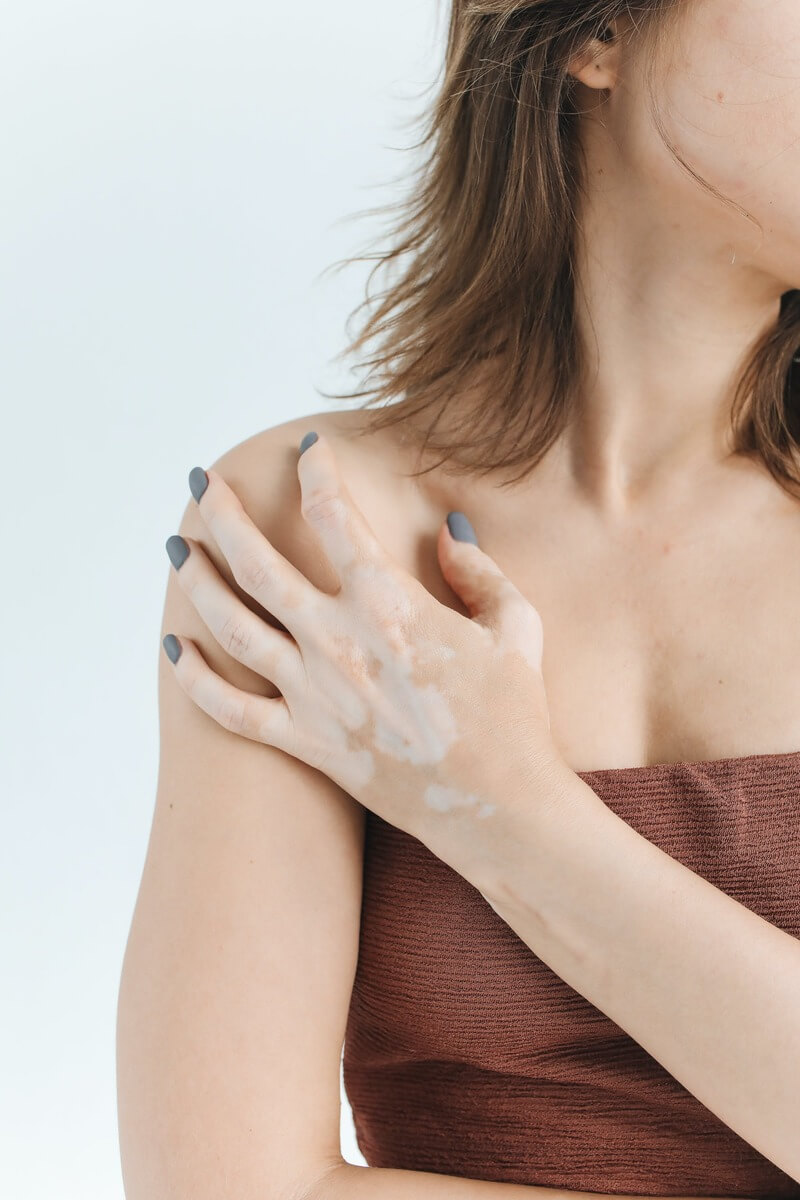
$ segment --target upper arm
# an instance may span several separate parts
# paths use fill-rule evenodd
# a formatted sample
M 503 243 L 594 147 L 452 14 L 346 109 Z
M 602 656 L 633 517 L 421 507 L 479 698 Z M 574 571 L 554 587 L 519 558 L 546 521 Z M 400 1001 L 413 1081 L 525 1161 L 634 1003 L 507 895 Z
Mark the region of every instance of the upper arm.
M 154 639 L 158 661 L 160 756 L 156 801 L 145 864 L 126 949 L 118 1001 L 117 1076 L 121 1154 L 127 1200 L 271 1199 L 288 1195 L 340 1160 L 340 1058 L 358 950 L 364 809 L 323 774 L 283 752 L 226 731 L 188 698 L 174 677 L 172 665 Z M 308 421 L 286 423 L 237 446 L 212 464 L 232 487 L 267 538 L 317 586 L 326 587 L 325 567 L 302 528 L 296 447 Z M 226 654 L 211 635 L 165 563 L 169 574 L 162 630 L 192 638 L 213 670 L 237 686 L 267 696 L 278 696 L 277 688 Z M 201 542 L 227 581 L 254 610 L 265 615 L 239 588 L 190 498 L 179 531 Z

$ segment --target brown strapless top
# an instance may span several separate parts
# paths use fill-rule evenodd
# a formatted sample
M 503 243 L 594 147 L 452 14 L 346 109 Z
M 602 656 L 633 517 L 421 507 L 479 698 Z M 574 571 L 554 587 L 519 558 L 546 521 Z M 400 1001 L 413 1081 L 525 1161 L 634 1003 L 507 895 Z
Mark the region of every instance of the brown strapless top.
M 367 810 L 359 957 L 346 1029 L 343 1075 L 360 1149 L 370 1166 L 435 1172 L 463 1177 L 581 1191 L 666 1197 L 739 1196 L 757 1200 L 800 1200 L 800 1186 L 715 1116 L 619 1026 L 567 984 L 526 946 L 475 888 L 416 839 Z M 776 926 L 800 939 L 800 751 L 704 761 L 579 772 L 612 810 L 647 839 Z

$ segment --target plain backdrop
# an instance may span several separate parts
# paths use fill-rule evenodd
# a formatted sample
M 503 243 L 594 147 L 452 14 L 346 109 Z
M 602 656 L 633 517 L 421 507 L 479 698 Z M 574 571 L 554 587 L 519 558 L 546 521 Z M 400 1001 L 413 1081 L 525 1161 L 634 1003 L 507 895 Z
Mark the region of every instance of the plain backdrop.
M 438 0 L 257 3 L 253 0 L 29 0 L 0 6 L 0 395 L 2 399 L 3 657 L 1 787 L 0 1195 L 11 1200 L 122 1200 L 115 1094 L 115 1018 L 120 971 L 154 808 L 158 753 L 157 690 L 160 621 L 169 567 L 163 542 L 176 529 L 188 497 L 187 473 L 267 426 L 337 405 L 316 390 L 341 391 L 359 382 L 346 364 L 331 365 L 346 342 L 345 320 L 364 294 L 369 263 L 318 279 L 332 262 L 363 249 L 385 226 L 385 219 L 347 217 L 397 197 L 416 158 L 402 147 L 419 135 L 407 122 L 422 108 L 442 62 L 445 18 Z M 341 1143 L 347 1160 L 363 1164 L 344 1094 Z

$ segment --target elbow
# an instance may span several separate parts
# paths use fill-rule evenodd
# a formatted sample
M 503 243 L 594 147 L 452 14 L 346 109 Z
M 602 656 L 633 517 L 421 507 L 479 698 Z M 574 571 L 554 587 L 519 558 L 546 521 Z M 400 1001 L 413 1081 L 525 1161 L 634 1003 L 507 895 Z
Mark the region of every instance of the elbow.
M 283 1194 L 273 1200 L 336 1200 L 340 1196 L 345 1197 L 348 1193 L 346 1176 L 354 1171 L 366 1169 L 349 1163 L 340 1157 L 310 1175 L 306 1175 L 303 1181 L 288 1193 Z

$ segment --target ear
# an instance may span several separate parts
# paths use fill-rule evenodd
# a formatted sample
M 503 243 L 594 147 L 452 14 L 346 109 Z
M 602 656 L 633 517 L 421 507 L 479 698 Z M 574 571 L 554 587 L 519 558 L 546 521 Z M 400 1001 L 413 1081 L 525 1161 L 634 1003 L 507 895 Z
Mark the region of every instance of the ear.
M 621 64 L 621 37 L 623 29 L 623 21 L 618 17 L 611 21 L 594 37 L 590 39 L 581 52 L 572 59 L 568 65 L 567 70 L 577 81 L 594 90 L 612 89 L 616 86 Z

